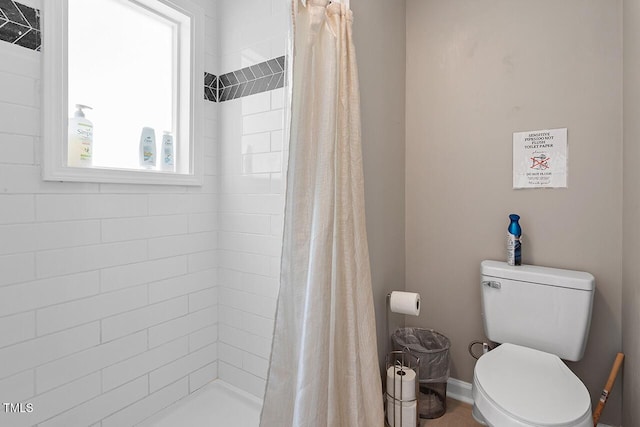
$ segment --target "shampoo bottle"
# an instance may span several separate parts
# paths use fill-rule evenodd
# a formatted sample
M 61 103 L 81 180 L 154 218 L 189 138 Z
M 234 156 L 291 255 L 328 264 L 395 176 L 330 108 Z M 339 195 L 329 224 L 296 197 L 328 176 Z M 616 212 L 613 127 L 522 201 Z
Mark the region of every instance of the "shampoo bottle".
M 155 168 L 156 162 L 156 147 L 155 132 L 153 128 L 148 127 L 144 127 L 141 134 L 139 149 L 139 156 L 140 166 L 149 169 Z
M 92 153 L 93 131 L 93 124 L 85 116 L 83 109 L 91 109 L 91 107 L 80 104 L 76 104 L 76 110 L 73 117 L 69 119 L 68 128 L 68 138 L 67 165 L 74 167 L 88 167 L 92 166 Z
M 174 146 L 173 137 L 169 131 L 164 131 L 163 133 L 161 150 L 162 160 L 161 167 L 163 171 L 167 171 L 174 172 Z
M 510 265 L 521 265 L 521 237 L 522 231 L 518 221 L 520 219 L 519 215 L 515 214 L 509 214 L 510 223 L 508 227 L 507 242 L 507 263 Z

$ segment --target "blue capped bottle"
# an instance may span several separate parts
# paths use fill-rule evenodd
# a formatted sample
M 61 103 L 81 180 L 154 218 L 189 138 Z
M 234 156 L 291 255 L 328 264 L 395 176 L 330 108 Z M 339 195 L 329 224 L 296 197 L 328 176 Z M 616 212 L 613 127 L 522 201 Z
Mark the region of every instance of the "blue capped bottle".
M 520 219 L 519 215 L 515 214 L 509 214 L 510 223 L 508 227 L 507 244 L 507 263 L 510 265 L 521 265 L 521 237 L 522 231 L 518 221 Z

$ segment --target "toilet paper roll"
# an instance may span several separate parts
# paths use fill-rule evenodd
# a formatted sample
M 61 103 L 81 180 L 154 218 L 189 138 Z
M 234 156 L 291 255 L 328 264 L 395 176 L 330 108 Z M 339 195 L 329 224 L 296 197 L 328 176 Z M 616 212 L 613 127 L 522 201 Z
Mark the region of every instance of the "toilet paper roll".
M 420 295 L 417 293 L 397 291 L 392 291 L 390 298 L 390 308 L 392 312 L 402 314 L 418 316 L 420 313 Z
M 417 423 L 417 401 L 403 403 L 401 404 L 392 400 L 387 400 L 387 421 L 390 427 L 416 427 Z
M 387 393 L 389 397 L 404 401 L 412 400 L 416 399 L 415 385 L 416 379 L 416 373 L 415 371 L 404 366 L 392 366 L 387 369 Z

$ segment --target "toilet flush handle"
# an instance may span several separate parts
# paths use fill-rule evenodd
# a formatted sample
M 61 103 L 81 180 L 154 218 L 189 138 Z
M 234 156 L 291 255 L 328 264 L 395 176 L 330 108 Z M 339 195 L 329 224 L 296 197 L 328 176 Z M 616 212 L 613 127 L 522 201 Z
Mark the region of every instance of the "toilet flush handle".
M 482 285 L 485 285 L 495 289 L 501 289 L 501 283 L 497 281 L 482 281 Z

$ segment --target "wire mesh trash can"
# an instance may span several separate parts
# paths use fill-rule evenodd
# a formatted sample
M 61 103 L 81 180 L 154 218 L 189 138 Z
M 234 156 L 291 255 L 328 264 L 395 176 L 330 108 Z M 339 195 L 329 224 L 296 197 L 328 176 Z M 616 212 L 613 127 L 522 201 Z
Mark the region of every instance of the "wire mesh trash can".
M 397 329 L 391 336 L 394 351 L 406 351 L 419 359 L 419 382 L 418 413 L 420 418 L 431 419 L 441 417 L 446 411 L 446 389 L 449 376 L 449 356 L 450 342 L 448 338 L 432 329 L 414 328 L 407 327 Z

